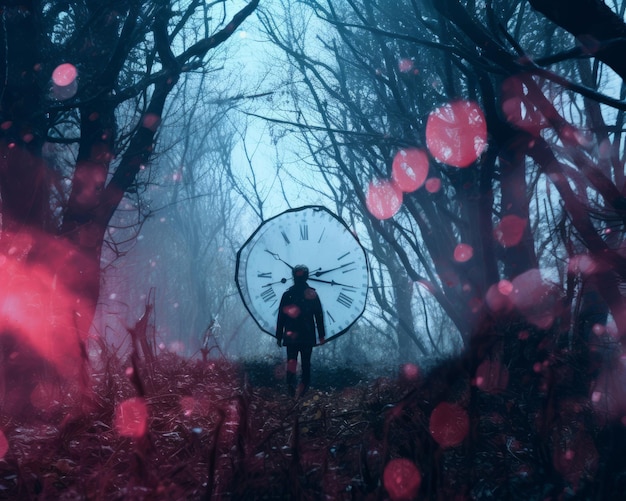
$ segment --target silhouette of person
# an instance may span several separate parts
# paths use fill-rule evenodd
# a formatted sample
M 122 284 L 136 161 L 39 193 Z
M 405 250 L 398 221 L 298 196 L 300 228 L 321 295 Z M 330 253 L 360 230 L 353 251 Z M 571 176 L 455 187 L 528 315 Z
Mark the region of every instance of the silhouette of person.
M 287 383 L 289 394 L 294 397 L 296 390 L 296 378 L 297 358 L 299 353 L 301 358 L 301 384 L 298 388 L 300 397 L 306 392 L 310 383 L 311 357 L 313 348 L 316 344 L 316 329 L 320 344 L 325 343 L 325 329 L 321 302 L 315 290 L 308 285 L 309 269 L 303 265 L 297 265 L 292 270 L 294 284 L 283 295 L 279 306 L 276 333 L 277 343 L 279 347 L 284 345 L 287 349 Z

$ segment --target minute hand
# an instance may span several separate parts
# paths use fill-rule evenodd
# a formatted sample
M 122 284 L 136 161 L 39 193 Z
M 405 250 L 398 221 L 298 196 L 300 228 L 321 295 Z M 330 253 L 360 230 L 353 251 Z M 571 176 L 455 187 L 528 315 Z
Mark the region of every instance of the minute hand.
M 351 285 L 346 284 L 337 282 L 333 280 L 327 280 L 315 278 L 310 277 L 309 280 L 311 281 L 328 284 L 334 286 L 339 286 L 348 288 L 356 290 L 356 287 Z
M 340 269 L 354 264 L 354 261 L 350 262 L 348 262 L 341 265 L 337 267 L 329 269 L 328 270 L 318 271 L 312 274 L 316 277 L 318 277 L 327 273 L 338 270 Z
M 292 270 L 293 270 L 293 266 L 288 263 L 281 258 L 279 254 L 273 252 L 267 249 L 263 249 L 266 250 L 264 251 L 270 254 L 275 259 L 282 262 Z

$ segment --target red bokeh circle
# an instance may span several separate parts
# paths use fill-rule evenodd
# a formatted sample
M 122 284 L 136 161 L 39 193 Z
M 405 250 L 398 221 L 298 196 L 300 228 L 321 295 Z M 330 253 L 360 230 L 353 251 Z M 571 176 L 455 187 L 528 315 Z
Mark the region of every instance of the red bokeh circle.
M 144 399 L 137 397 L 133 397 L 122 402 L 115 408 L 114 426 L 120 435 L 133 438 L 139 438 L 145 435 L 147 431 L 148 421 L 148 410 Z
M 462 263 L 470 260 L 473 256 L 473 250 L 472 246 L 468 244 L 460 243 L 455 248 L 454 253 L 454 257 L 455 261 Z
M 437 178 L 430 178 L 426 180 L 425 185 L 425 189 L 430 193 L 435 193 L 439 191 L 441 187 L 441 179 Z
M 526 219 L 520 217 L 516 215 L 508 215 L 503 217 L 494 229 L 494 237 L 499 244 L 506 248 L 516 246 L 521 242 L 526 224 Z
M 487 146 L 487 127 L 483 112 L 477 104 L 471 101 L 457 100 L 446 104 L 432 111 L 429 115 L 426 126 L 426 142 L 430 152 L 437 160 L 448 165 L 461 168 L 468 167 L 480 156 Z
M 528 88 L 523 79 L 517 76 L 507 78 L 503 83 L 502 88 L 501 105 L 503 114 L 507 121 L 519 128 L 537 137 L 542 129 L 549 125 L 542 113 L 537 108 L 528 94 Z
M 398 458 L 390 461 L 386 466 L 383 475 L 383 483 L 390 497 L 394 501 L 409 501 L 416 498 L 421 483 L 422 477 L 420 472 L 413 462 L 404 458 Z
M 52 80 L 54 84 L 60 87 L 65 87 L 70 85 L 76 80 L 77 74 L 77 70 L 75 66 L 69 63 L 63 63 L 55 68 L 52 74 Z
M 382 220 L 393 217 L 399 210 L 402 204 L 402 190 L 389 180 L 377 179 L 370 182 L 368 188 L 366 196 L 366 206 L 369 212 L 375 217 Z
M 431 414 L 429 427 L 431 435 L 436 442 L 443 448 L 453 447 L 461 444 L 467 435 L 469 428 L 469 418 L 466 410 L 457 404 L 446 402 L 442 402 L 436 406 Z
M 400 149 L 395 156 L 392 165 L 392 178 L 396 185 L 404 192 L 413 192 L 422 186 L 428 174 L 429 164 L 427 155 L 424 151 L 414 148 Z

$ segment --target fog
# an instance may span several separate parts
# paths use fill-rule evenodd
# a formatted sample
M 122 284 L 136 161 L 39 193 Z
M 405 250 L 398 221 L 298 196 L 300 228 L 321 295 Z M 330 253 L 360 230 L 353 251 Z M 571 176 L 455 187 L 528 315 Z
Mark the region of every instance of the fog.
M 624 100 L 625 2 L 546 0 L 350 0 L 132 1 L 126 2 L 24 2 L 3 6 L 0 34 L 0 250 L 0 498 L 21 499 L 617 499 L 624 490 L 626 429 L 626 287 Z

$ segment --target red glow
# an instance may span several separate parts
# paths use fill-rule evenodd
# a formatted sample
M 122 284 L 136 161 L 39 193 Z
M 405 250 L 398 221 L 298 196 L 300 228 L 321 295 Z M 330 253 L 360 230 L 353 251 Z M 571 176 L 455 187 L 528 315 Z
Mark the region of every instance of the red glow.
M 64 87 L 71 85 L 76 79 L 77 75 L 77 70 L 75 66 L 69 63 L 65 63 L 56 67 L 52 74 L 52 80 L 57 86 Z
M 400 72 L 405 73 L 410 72 L 413 68 L 413 62 L 411 59 L 407 58 L 401 58 L 398 64 L 398 67 Z
M 509 281 L 505 279 L 503 279 L 498 282 L 497 286 L 498 290 L 501 294 L 506 296 L 510 295 L 513 290 L 513 284 Z
M 494 230 L 494 238 L 504 247 L 512 247 L 519 244 L 523 236 L 524 230 L 526 226 L 526 220 L 516 215 L 508 215 L 503 217 Z
M 88 300 L 80 297 L 74 292 L 85 278 L 81 276 L 74 276 L 71 269 L 81 262 L 82 257 L 72 248 L 58 240 L 42 236 L 23 233 L 19 235 L 4 234 L 3 241 L 7 244 L 0 249 L 0 285 L 0 332 L 9 332 L 16 336 L 21 347 L 30 347 L 41 357 L 53 365 L 61 376 L 71 378 L 76 376 L 83 363 L 79 341 L 86 339 L 90 316 Z M 45 248 L 45 262 L 27 259 L 38 252 L 40 248 Z M 63 269 L 63 276 L 58 272 Z
M 460 168 L 467 167 L 479 157 L 487 146 L 487 133 L 486 122 L 482 111 L 476 103 L 469 101 L 459 100 L 444 105 L 432 111 L 428 118 L 426 128 L 426 139 L 427 145 L 433 157 L 445 164 Z
M 404 192 L 413 192 L 422 186 L 428 174 L 429 165 L 427 155 L 422 150 L 412 148 L 408 149 L 403 149 L 398 151 L 394 158 L 392 166 L 392 178 L 396 185 Z
M 473 256 L 473 247 L 467 244 L 461 243 L 455 247 L 454 253 L 454 257 L 455 261 L 460 262 L 466 262 L 470 260 Z
M 145 435 L 147 431 L 148 421 L 148 410 L 144 399 L 137 397 L 125 400 L 116 407 L 114 421 L 114 426 L 120 435 L 133 438 L 139 438 Z
M 415 499 L 421 484 L 422 477 L 420 472 L 413 462 L 404 458 L 392 459 L 386 466 L 383 475 L 383 483 L 390 497 L 394 501 L 409 501 Z
M 476 386 L 484 392 L 494 394 L 505 390 L 508 385 L 509 379 L 509 373 L 507 368 L 497 361 L 486 360 L 481 363 L 476 372 L 475 376 Z
M 590 398 L 594 411 L 598 417 L 604 420 L 614 420 L 626 415 L 626 367 L 623 362 L 612 366 L 604 367 L 600 372 L 596 380 L 590 389 Z
M 150 114 L 146 114 L 143 118 L 143 123 L 142 121 L 143 127 L 144 127 L 152 131 L 156 131 L 161 121 L 161 119 L 158 115 L 148 113 Z
M 581 273 L 584 275 L 590 275 L 598 271 L 598 267 L 594 259 L 590 256 L 586 254 L 579 254 L 581 255 L 572 256 L 568 263 L 568 273 Z
M 463 442 L 469 430 L 469 418 L 467 412 L 463 408 L 456 404 L 447 402 L 441 402 L 433 411 L 430 418 L 430 432 L 433 438 L 440 446 L 444 448 L 457 446 Z
M 399 210 L 402 204 L 402 190 L 393 183 L 387 180 L 377 179 L 369 183 L 366 199 L 366 205 L 369 212 L 375 217 L 382 220 L 393 217 Z
M 540 131 L 547 126 L 547 122 L 542 114 L 536 107 L 527 94 L 527 88 L 520 77 L 510 77 L 503 82 L 502 89 L 502 110 L 505 117 L 511 124 L 535 136 L 539 135 Z
M 4 457 L 7 453 L 9 449 L 9 444 L 7 439 L 2 430 L 0 430 L 0 459 L 3 459 Z
M 512 304 L 510 300 L 507 296 L 510 294 L 503 294 L 500 285 L 501 281 L 500 283 L 491 285 L 487 292 L 485 297 L 485 301 L 490 310 L 495 313 L 508 311 L 512 308 Z
M 513 289 L 509 296 L 514 307 L 525 317 L 527 321 L 540 328 L 545 329 L 551 326 L 557 313 L 558 303 L 558 295 L 553 285 L 543 279 L 540 270 L 536 269 L 531 269 L 519 275 L 512 280 Z
M 430 193 L 435 193 L 439 191 L 441 187 L 441 180 L 438 178 L 430 178 L 426 180 L 425 186 L 426 190 Z
M 416 365 L 411 363 L 407 363 L 402 366 L 402 373 L 405 378 L 409 380 L 416 380 L 419 376 L 419 367 Z

